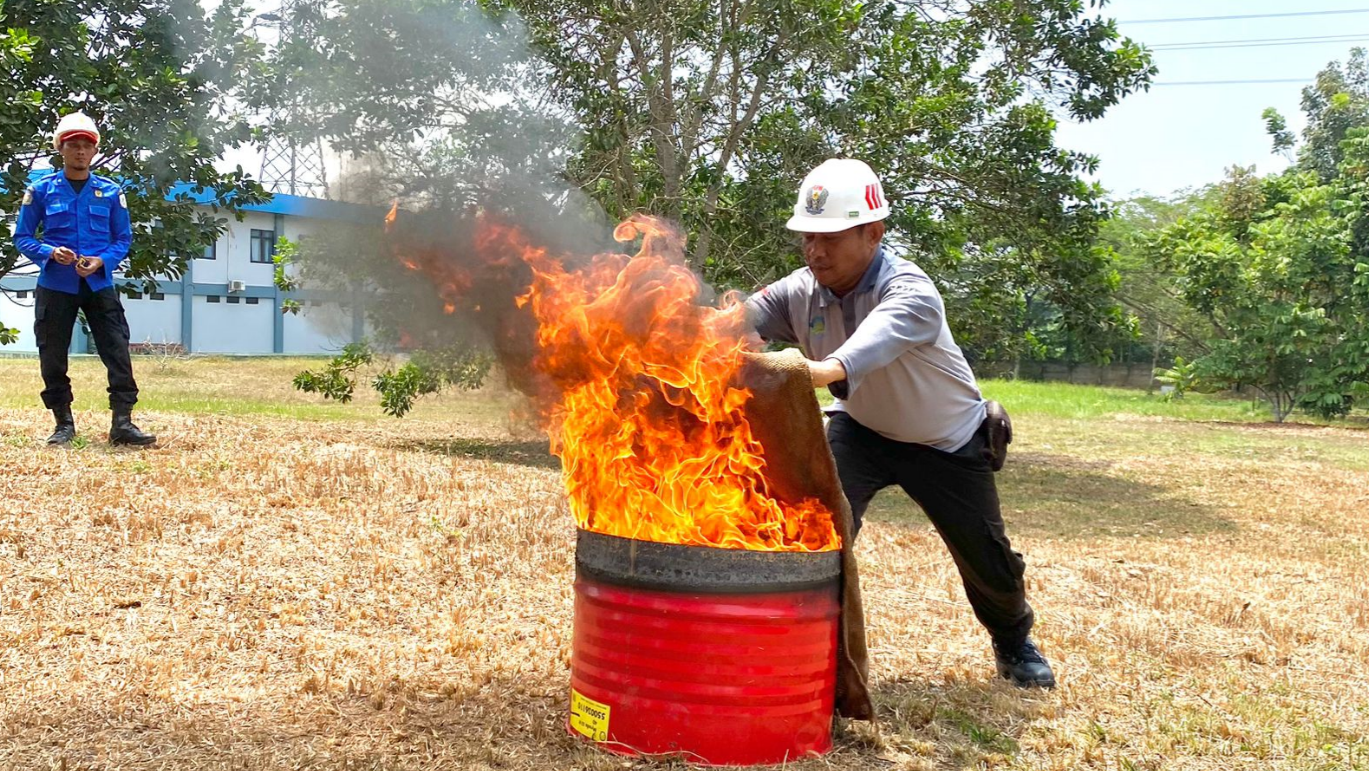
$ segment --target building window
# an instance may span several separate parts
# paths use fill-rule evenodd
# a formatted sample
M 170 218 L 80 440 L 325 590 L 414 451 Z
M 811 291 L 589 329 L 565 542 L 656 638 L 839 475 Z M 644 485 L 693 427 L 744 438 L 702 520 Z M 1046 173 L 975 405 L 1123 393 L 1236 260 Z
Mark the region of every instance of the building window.
M 156 301 L 161 301 L 165 299 L 165 294 L 160 292 L 154 292 L 150 294 L 150 299 Z
M 255 263 L 271 264 L 275 253 L 276 239 L 276 234 L 274 230 L 251 229 L 250 240 L 250 262 Z
M 246 300 L 246 304 L 251 305 L 255 305 L 259 304 L 259 298 L 255 297 L 247 297 Z
M 213 242 L 205 246 L 201 259 L 208 260 L 217 260 L 217 242 Z
M 227 297 L 227 304 L 239 304 L 241 299 L 237 296 L 231 296 L 231 295 Z
M 220 296 L 214 295 L 205 296 L 208 303 L 214 303 L 216 304 L 220 302 Z
M 21 299 L 19 300 L 25 299 L 29 296 L 27 291 L 17 291 L 16 294 L 16 299 Z

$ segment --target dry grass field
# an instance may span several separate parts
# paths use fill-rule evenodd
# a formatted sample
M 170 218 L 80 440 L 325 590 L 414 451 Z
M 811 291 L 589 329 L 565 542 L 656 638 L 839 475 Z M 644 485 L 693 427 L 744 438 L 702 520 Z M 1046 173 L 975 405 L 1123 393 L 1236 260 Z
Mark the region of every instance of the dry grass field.
M 37 407 L 37 361 L 0 361 L 0 769 L 567 769 L 684 768 L 603 755 L 569 738 L 562 726 L 568 695 L 573 533 L 555 459 L 509 418 L 515 402 L 497 392 L 444 395 L 399 421 L 383 418 L 369 396 L 351 405 L 322 404 L 289 388 L 298 360 L 136 362 L 146 399 L 136 418 L 164 441 L 148 452 L 110 450 L 98 362 L 75 363 L 82 442 L 68 451 L 44 448 L 49 416 Z M 1039 639 L 1062 681 L 1055 693 L 1021 692 L 993 680 L 987 636 L 976 626 L 948 557 L 922 516 L 892 492 L 878 499 L 860 543 L 879 724 L 841 724 L 830 756 L 792 764 L 793 769 L 1369 769 L 1369 433 L 1360 426 L 1267 426 L 1249 404 L 1200 400 L 1179 406 L 1100 388 L 993 383 L 987 389 L 1014 410 L 1019 438 L 1001 483 L 1011 535 L 1027 557 Z

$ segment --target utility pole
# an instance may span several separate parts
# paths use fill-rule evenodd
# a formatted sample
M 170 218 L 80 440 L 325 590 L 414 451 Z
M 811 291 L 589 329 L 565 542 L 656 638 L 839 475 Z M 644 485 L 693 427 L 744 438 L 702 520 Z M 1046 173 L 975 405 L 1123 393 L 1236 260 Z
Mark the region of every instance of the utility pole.
M 299 142 L 293 135 L 285 136 L 273 135 L 263 149 L 260 178 L 262 185 L 272 192 L 319 198 L 330 198 L 321 140 Z M 274 26 L 278 32 L 278 46 L 287 46 L 301 31 L 297 25 L 302 23 L 297 12 L 298 0 L 282 0 L 278 11 L 259 14 L 254 20 L 254 25 L 263 21 L 262 26 Z M 300 117 L 298 99 L 292 95 L 287 95 L 287 105 L 279 106 L 267 116 L 271 126 L 285 125 L 292 130 Z

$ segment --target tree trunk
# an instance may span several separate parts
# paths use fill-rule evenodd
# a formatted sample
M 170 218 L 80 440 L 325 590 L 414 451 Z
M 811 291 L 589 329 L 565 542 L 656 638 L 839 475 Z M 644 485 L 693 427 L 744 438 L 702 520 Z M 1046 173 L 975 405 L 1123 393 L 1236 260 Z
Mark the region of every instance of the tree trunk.
M 1154 391 L 1155 378 L 1154 374 L 1158 367 L 1162 345 L 1163 324 L 1157 321 L 1156 328 L 1156 336 L 1154 345 L 1151 371 L 1151 375 L 1148 381 L 1147 396 L 1152 395 Z

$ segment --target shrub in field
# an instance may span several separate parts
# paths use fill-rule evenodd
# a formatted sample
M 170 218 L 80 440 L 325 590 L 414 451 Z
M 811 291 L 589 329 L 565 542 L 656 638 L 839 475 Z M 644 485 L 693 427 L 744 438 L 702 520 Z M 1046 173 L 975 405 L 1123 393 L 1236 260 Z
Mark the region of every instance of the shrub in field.
M 1155 380 L 1170 389 L 1163 395 L 1166 401 L 1181 399 L 1186 393 L 1195 389 L 1198 383 L 1196 363 L 1185 361 L 1182 356 L 1176 358 L 1173 366 L 1169 368 L 1157 368 L 1154 372 Z
M 422 396 L 434 394 L 448 387 L 469 390 L 481 387 L 494 361 L 490 355 L 474 347 L 459 346 L 440 351 L 420 351 L 400 367 L 387 366 L 372 379 L 372 386 L 381 396 L 382 411 L 394 417 L 402 417 L 411 410 L 416 399 Z M 347 345 L 341 353 L 318 371 L 306 370 L 297 374 L 293 381 L 294 387 L 302 392 L 319 394 L 326 398 L 346 403 L 352 400 L 362 369 L 375 363 L 377 358 L 369 343 L 364 342 Z

